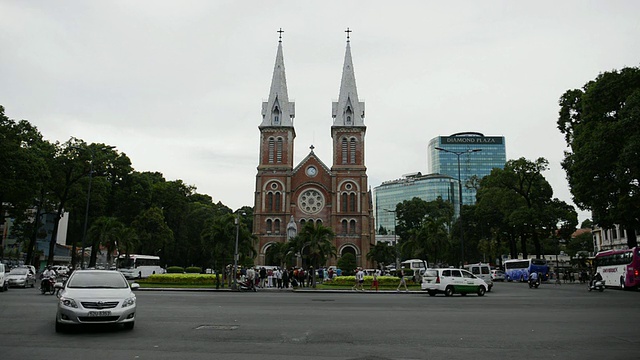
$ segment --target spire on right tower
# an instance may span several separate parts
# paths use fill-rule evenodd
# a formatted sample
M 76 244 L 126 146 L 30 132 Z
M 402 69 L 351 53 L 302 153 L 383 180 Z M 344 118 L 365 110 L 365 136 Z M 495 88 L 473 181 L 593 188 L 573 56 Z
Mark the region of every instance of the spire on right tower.
M 350 36 L 351 30 L 347 27 L 347 40 L 345 57 L 344 62 L 339 97 L 337 102 L 332 102 L 333 127 L 365 127 L 364 123 L 365 103 L 359 101 L 358 97 L 350 45 Z

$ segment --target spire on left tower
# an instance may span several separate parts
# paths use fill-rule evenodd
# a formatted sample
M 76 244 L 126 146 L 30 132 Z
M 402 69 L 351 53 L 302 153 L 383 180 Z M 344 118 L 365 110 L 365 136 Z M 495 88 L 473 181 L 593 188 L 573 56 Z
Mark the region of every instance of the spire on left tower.
M 282 46 L 282 37 L 283 29 L 278 29 L 279 38 L 275 64 L 272 79 L 269 97 L 267 102 L 262 102 L 262 113 L 263 119 L 260 128 L 267 127 L 293 127 L 293 119 L 295 116 L 295 102 L 289 102 L 287 88 L 283 53 Z

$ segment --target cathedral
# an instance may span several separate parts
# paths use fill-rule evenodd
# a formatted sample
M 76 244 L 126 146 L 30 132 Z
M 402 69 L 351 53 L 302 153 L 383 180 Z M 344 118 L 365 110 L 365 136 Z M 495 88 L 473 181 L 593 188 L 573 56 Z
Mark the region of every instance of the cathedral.
M 366 127 L 364 123 L 365 103 L 359 101 L 352 60 L 349 33 L 347 28 L 347 41 L 338 100 L 331 105 L 332 122 L 331 131 L 333 151 L 333 159 L 330 167 L 317 157 L 311 144 L 309 154 L 298 164 L 294 164 L 294 142 L 296 135 L 294 124 L 295 112 L 295 103 L 289 101 L 285 72 L 282 38 L 279 39 L 268 101 L 262 103 L 262 121 L 259 126 L 260 136 L 260 152 L 256 178 L 253 234 L 259 239 L 256 245 L 257 257 L 255 263 L 259 265 L 274 265 L 265 256 L 267 250 L 273 243 L 283 243 L 296 236 L 297 232 L 308 222 L 329 227 L 335 232 L 334 244 L 337 251 L 337 258 L 330 259 L 326 266 L 336 265 L 337 260 L 348 252 L 356 256 L 357 266 L 371 267 L 365 256 L 375 242 L 372 199 L 368 183 L 365 164 L 365 139 Z

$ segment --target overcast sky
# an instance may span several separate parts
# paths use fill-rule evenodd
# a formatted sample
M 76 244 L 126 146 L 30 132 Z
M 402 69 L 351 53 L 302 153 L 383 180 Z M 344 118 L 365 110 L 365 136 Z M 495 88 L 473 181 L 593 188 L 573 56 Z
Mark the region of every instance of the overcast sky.
M 561 163 L 566 143 L 556 127 L 559 97 L 568 89 L 579 88 L 602 72 L 640 64 L 640 2 L 636 1 L 462 1 L 451 2 L 411 1 L 313 1 L 1 1 L 0 6 L 0 102 L 9 118 L 30 120 L 48 140 L 64 142 L 73 136 L 88 142 L 106 143 L 129 156 L 136 171 L 159 171 L 169 180 L 179 179 L 234 209 L 253 204 L 258 159 L 261 104 L 268 96 L 278 41 L 277 29 L 282 28 L 285 65 L 290 99 L 296 102 L 296 129 L 295 164 L 305 158 L 311 144 L 324 163 L 331 166 L 331 102 L 337 100 L 346 42 L 345 28 L 352 28 L 351 45 L 359 96 L 366 104 L 366 163 L 371 188 L 411 172 L 427 172 L 427 142 L 432 138 L 469 130 L 506 138 L 507 159 L 545 157 L 552 168 L 544 174 L 554 189 L 554 196 L 573 204 Z M 585 212 L 579 212 L 581 221 L 591 216 Z

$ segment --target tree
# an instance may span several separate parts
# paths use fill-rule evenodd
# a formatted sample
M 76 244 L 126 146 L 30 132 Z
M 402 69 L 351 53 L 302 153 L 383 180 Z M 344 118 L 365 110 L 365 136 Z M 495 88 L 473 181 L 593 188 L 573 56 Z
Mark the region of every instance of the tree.
M 321 224 L 315 224 L 309 220 L 303 227 L 294 240 L 297 244 L 299 251 L 308 261 L 312 265 L 314 270 L 318 269 L 319 266 L 324 265 L 328 259 L 336 257 L 336 249 L 332 242 L 335 235 L 332 229 Z M 312 283 L 315 288 L 315 280 L 316 272 L 313 270 L 312 279 Z
M 629 247 L 637 246 L 636 230 L 640 228 L 640 165 L 640 155 L 640 68 L 626 68 L 600 74 L 593 80 L 586 83 L 583 88 L 566 91 L 560 99 L 560 109 L 557 124 L 570 150 L 566 151 L 562 165 L 566 172 L 573 198 L 577 206 L 584 210 L 591 210 L 594 222 L 607 229 L 619 224 L 625 228 Z
M 342 271 L 343 275 L 352 275 L 354 274 L 354 270 L 357 266 L 357 261 L 355 255 L 351 253 L 346 253 L 341 256 L 337 263 L 338 267 L 343 270 Z
M 106 258 L 108 266 L 112 264 L 111 259 L 113 254 L 118 248 L 118 244 L 121 240 L 122 230 L 125 226 L 119 220 L 114 217 L 103 216 L 96 219 L 89 230 L 89 237 L 93 240 L 91 241 L 92 249 L 89 263 L 89 267 L 95 267 L 97 256 L 100 244 L 104 247 L 107 253 Z
M 366 255 L 367 259 L 374 262 L 379 265 L 386 264 L 390 264 L 395 262 L 395 248 L 387 242 L 379 242 L 372 247 Z
M 542 158 L 532 161 L 521 158 L 516 160 L 509 160 L 503 169 L 496 168 L 492 170 L 491 174 L 482 179 L 478 195 L 478 214 L 486 214 L 495 213 L 488 216 L 497 225 L 496 230 L 508 234 L 510 241 L 512 258 L 517 258 L 518 254 L 516 250 L 516 237 L 520 238 L 520 250 L 524 258 L 528 258 L 528 239 L 533 243 L 535 253 L 538 258 L 542 255 L 542 244 L 541 240 L 554 235 L 560 222 L 565 222 L 574 228 L 577 224 L 577 215 L 571 206 L 557 199 L 552 199 L 553 190 L 541 173 L 549 167 L 546 159 Z M 497 220 L 494 215 L 500 215 Z
M 164 254 L 166 249 L 173 241 L 173 231 L 167 225 L 165 221 L 162 209 L 156 207 L 152 207 L 144 211 L 133 221 L 132 226 L 135 230 L 140 241 L 137 253 L 142 254 L 149 254 L 154 255 L 161 254 L 161 261 L 165 261 Z

